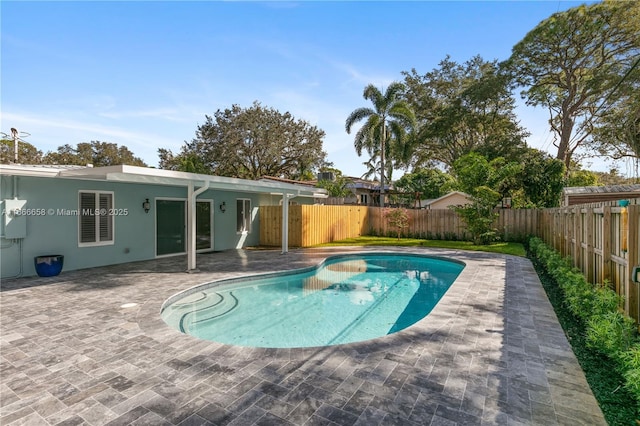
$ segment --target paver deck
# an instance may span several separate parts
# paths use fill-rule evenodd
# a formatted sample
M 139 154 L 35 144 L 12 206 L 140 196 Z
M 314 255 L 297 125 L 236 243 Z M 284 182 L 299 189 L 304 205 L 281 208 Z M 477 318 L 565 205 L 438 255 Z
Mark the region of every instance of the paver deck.
M 357 251 L 416 252 L 451 257 L 467 263 L 465 269 L 431 313 L 424 319 L 404 331 L 362 343 L 305 349 L 264 349 L 237 347 L 199 340 L 167 327 L 158 314 L 165 299 L 191 286 L 222 278 L 315 265 L 329 255 L 356 250 L 355 248 L 293 250 L 284 256 L 277 251 L 238 250 L 198 255 L 199 273 L 185 274 L 186 260 L 184 256 L 76 271 L 65 271 L 57 277 L 4 280 L 0 288 L 0 425 L 342 425 L 605 425 L 606 423 L 529 260 L 512 256 L 448 250 L 408 248 L 364 248 Z

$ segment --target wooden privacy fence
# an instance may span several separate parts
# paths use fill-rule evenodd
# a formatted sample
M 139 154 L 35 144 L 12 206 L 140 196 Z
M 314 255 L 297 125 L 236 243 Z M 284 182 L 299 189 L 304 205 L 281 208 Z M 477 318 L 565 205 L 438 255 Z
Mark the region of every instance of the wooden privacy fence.
M 465 225 L 455 211 L 448 209 L 408 209 L 409 225 L 403 234 L 417 238 L 459 240 L 470 240 L 471 236 L 467 230 Z M 522 241 L 526 238 L 537 233 L 538 215 L 538 210 L 521 210 L 502 209 L 497 210 L 498 216 L 493 225 L 503 241 Z M 384 209 L 369 206 L 369 233 L 377 235 L 393 235 L 396 231 L 390 227 L 384 217 Z
M 305 247 L 367 234 L 367 207 L 355 205 L 290 205 L 289 210 L 289 245 L 293 247 Z M 282 206 L 261 206 L 259 210 L 260 226 L 260 244 L 267 246 L 280 246 L 282 233 Z
M 563 256 L 571 258 L 574 266 L 580 269 L 590 283 L 603 283 L 607 281 L 616 292 L 624 297 L 624 311 L 638 322 L 640 318 L 640 303 L 639 284 L 632 281 L 632 272 L 634 267 L 640 264 L 640 199 L 631 199 L 628 208 L 619 207 L 617 202 L 579 205 L 570 207 L 541 210 L 539 235 L 547 245 L 551 246 Z
M 364 235 L 395 235 L 396 230 L 389 227 L 382 208 L 353 205 L 291 205 L 289 209 L 289 245 L 293 247 L 304 247 Z M 453 210 L 445 209 L 408 209 L 409 226 L 402 234 L 418 238 L 435 239 L 468 240 L 470 236 L 463 222 Z M 499 215 L 494 225 L 504 241 L 521 241 L 530 235 L 537 235 L 538 219 L 538 210 L 515 210 L 506 209 L 498 211 Z M 260 224 L 260 245 L 277 246 L 281 245 L 282 227 L 282 206 L 261 206 L 259 210 Z

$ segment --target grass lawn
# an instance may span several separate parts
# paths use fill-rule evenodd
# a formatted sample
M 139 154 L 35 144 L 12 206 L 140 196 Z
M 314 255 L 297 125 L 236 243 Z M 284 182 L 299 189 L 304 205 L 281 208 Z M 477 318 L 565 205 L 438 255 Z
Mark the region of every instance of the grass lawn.
M 475 245 L 471 242 L 463 241 L 427 240 L 423 239 L 405 238 L 400 239 L 389 237 L 363 236 L 318 245 L 314 247 L 351 246 L 396 246 L 427 247 L 468 250 L 507 254 L 525 257 L 526 253 L 524 246 L 519 243 L 507 242 L 503 242 L 486 245 Z

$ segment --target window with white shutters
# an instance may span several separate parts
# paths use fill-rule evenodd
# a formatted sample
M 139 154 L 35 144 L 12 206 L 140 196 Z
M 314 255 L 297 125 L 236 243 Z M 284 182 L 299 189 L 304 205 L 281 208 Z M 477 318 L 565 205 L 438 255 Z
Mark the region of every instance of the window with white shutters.
M 85 246 L 108 245 L 114 243 L 114 215 L 112 214 L 114 207 L 113 196 L 113 192 L 81 191 L 79 194 L 79 209 L 78 213 L 79 227 L 79 246 Z

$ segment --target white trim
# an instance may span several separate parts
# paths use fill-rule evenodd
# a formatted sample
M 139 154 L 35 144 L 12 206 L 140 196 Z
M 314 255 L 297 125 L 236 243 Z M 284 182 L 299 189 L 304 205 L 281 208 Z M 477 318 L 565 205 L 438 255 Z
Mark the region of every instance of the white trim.
M 123 165 L 69 170 L 60 170 L 56 177 L 84 179 L 94 179 L 178 186 L 187 186 L 190 181 L 195 186 L 205 186 L 209 181 L 209 188 L 239 192 L 262 193 L 279 192 L 286 191 L 295 196 L 311 198 L 325 198 L 329 195 L 326 190 L 297 184 L 256 181 L 243 179 L 175 171 Z M 0 168 L 1 175 L 4 169 Z
M 186 187 L 190 181 L 196 186 L 204 186 L 208 181 L 211 189 L 215 189 L 239 192 L 262 193 L 276 192 L 280 194 L 284 191 L 288 192 L 295 196 L 311 198 L 325 198 L 329 195 L 325 189 L 311 187 L 307 185 L 279 182 L 268 182 L 192 173 L 125 165 L 121 165 L 101 167 L 41 166 L 19 165 L 0 165 L 0 175 L 68 178 L 90 180 L 104 180 L 148 184 L 154 184 Z

